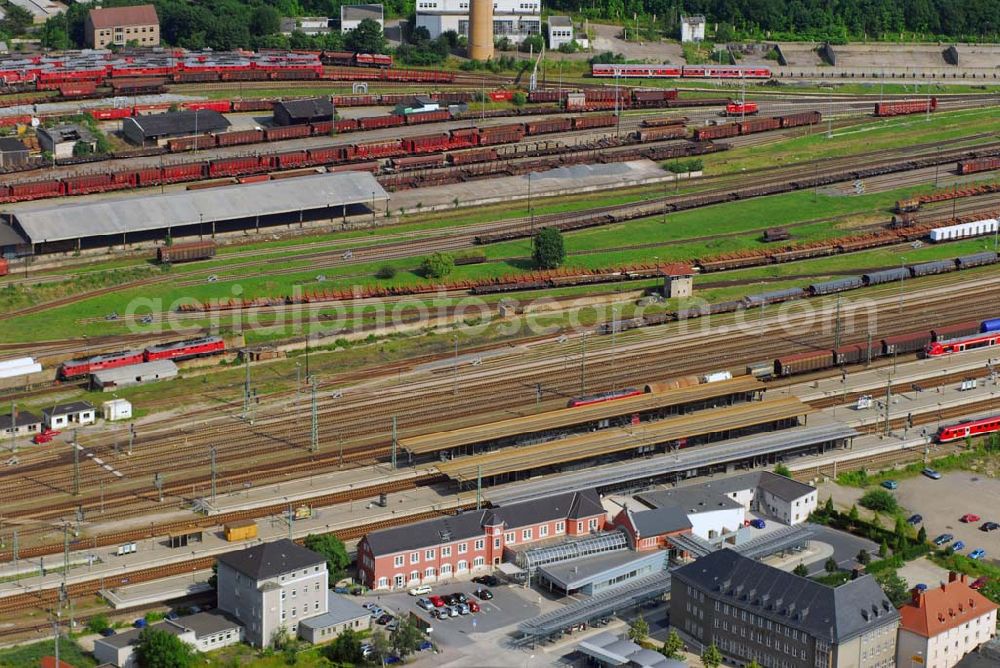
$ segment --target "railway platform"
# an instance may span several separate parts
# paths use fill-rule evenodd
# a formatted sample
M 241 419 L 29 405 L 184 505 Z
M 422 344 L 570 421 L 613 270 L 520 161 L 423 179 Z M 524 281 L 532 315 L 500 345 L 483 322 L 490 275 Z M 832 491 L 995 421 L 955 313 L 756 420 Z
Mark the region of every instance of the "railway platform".
M 926 379 L 967 373 L 971 377 L 988 375 L 989 367 L 997 368 L 1000 363 L 1000 351 L 988 348 L 942 357 L 921 359 L 914 362 L 886 365 L 849 373 L 843 376 L 814 381 L 801 385 L 769 390 L 771 395 L 792 394 L 805 402 L 834 401 L 852 394 L 863 393 L 884 395 L 887 382 L 891 381 L 893 386 L 910 388 L 914 383 L 919 384 Z

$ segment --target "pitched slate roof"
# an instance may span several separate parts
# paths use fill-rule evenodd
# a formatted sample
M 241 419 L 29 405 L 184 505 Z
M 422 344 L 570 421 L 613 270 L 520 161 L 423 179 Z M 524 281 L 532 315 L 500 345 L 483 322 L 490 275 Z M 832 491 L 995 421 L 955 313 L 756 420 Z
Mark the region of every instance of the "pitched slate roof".
M 375 556 L 429 547 L 482 536 L 484 526 L 501 524 L 512 529 L 560 519 L 573 520 L 605 514 L 596 490 L 589 489 L 578 492 L 569 492 L 493 509 L 465 512 L 455 516 L 446 516 L 428 521 L 381 530 L 367 534 L 365 539 Z
M 219 112 L 208 109 L 188 110 L 137 116 L 125 119 L 125 122 L 136 125 L 145 138 L 149 138 L 172 135 L 193 134 L 200 134 L 224 130 L 230 126 L 230 122 Z
M 677 506 L 670 505 L 659 508 L 634 512 L 628 508 L 628 517 L 638 536 L 644 538 L 691 529 L 692 525 L 685 511 Z
M 89 13 L 91 21 L 95 28 L 100 29 L 112 28 L 116 26 L 151 25 L 159 23 L 155 8 L 152 4 L 121 7 L 92 9 Z
M 325 568 L 326 561 L 323 556 L 287 539 L 282 539 L 277 541 L 256 545 L 252 547 L 223 554 L 218 557 L 218 561 L 243 574 L 258 581 L 299 569 L 320 565 Z
M 0 152 L 23 152 L 28 150 L 24 143 L 19 140 L 19 139 L 7 137 L 2 137 L 0 140 Z
M 41 423 L 41 419 L 29 411 L 18 410 L 15 421 L 17 427 L 22 427 Z M 11 416 L 9 413 L 4 415 L 0 415 L 0 429 L 6 430 L 11 428 Z
M 722 549 L 714 552 L 674 571 L 671 576 L 732 604 L 783 624 L 803 630 L 815 637 L 840 644 L 861 633 L 899 619 L 899 614 L 886 597 L 873 576 L 867 575 L 833 588 L 753 560 L 728 549 Z
M 283 101 L 276 103 L 275 108 L 283 108 L 288 114 L 290 118 L 307 120 L 315 118 L 331 117 L 334 112 L 333 104 L 329 98 L 325 97 L 312 98 Z
M 948 582 L 935 589 L 929 589 L 922 593 L 915 593 L 912 600 L 900 608 L 902 628 L 926 638 L 933 637 L 996 610 L 998 606 L 970 586 L 966 576 L 952 573 Z

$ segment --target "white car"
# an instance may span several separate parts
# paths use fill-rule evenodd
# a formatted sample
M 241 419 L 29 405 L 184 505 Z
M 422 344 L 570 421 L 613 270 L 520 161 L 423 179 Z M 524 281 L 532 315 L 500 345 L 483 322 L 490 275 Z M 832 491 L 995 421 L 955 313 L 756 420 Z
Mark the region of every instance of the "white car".
M 429 585 L 420 585 L 409 590 L 409 596 L 422 596 L 431 593 L 432 589 Z

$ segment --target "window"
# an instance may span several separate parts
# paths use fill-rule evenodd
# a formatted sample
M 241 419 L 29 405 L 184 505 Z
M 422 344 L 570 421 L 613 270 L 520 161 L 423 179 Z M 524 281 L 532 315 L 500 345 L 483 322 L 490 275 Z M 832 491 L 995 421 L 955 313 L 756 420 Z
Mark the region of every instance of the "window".
M 419 558 L 419 552 L 412 552 L 410 555 L 410 563 L 413 564 L 418 563 L 420 559 Z
M 468 566 L 467 562 L 464 560 L 460 560 L 457 564 L 457 571 L 459 572 L 463 572 L 467 570 Z
M 449 564 L 443 564 L 441 567 L 441 574 L 443 575 L 447 575 L 451 573 L 452 571 L 452 566 Z
M 596 530 L 598 526 L 598 520 L 597 518 L 593 518 L 589 520 L 589 528 L 592 530 Z
M 543 525 L 539 527 L 539 537 L 542 538 L 546 537 L 548 534 L 548 525 Z
M 555 524 L 555 534 L 559 535 L 565 533 L 565 522 L 560 521 Z
M 485 539 L 477 539 L 475 542 L 474 549 L 477 550 L 483 550 L 485 546 Z
M 435 559 L 435 550 L 433 549 L 427 549 L 429 550 L 425 550 L 425 560 L 430 561 L 434 559 Z
M 528 541 L 532 539 L 532 529 L 528 528 L 529 529 L 524 529 L 522 532 L 522 540 Z
M 515 542 L 516 536 L 515 532 L 507 532 L 504 536 L 505 543 L 510 544 L 514 544 Z
M 473 566 L 476 567 L 480 567 L 485 565 L 485 560 L 484 558 L 480 556 L 481 557 L 476 557 L 473 562 Z
M 284 621 L 285 621 L 286 617 L 287 616 L 285 611 L 283 610 L 282 609 L 281 616 L 281 620 Z
M 451 556 L 452 549 L 450 545 L 446 547 L 442 547 L 441 550 L 441 554 L 442 558 L 446 558 Z
M 458 544 L 458 552 L 459 554 L 463 554 L 467 552 L 467 543 L 462 543 Z
M 577 531 L 578 533 L 582 533 L 583 529 L 583 523 L 584 522 L 581 521 L 577 522 Z
M 394 566 L 399 567 L 403 566 L 404 561 L 404 557 L 401 555 L 397 555 L 394 559 Z
M 425 576 L 426 578 L 430 578 L 435 576 L 435 568 L 431 567 L 429 567 L 425 569 Z
M 297 590 L 295 589 L 293 589 L 291 593 L 291 595 L 293 598 L 297 596 Z
M 297 616 L 297 608 L 295 607 L 293 607 L 291 612 L 291 616 L 293 617 Z
M 315 584 L 314 589 L 314 591 L 319 591 L 320 589 L 320 582 L 317 581 Z
M 317 600 L 314 604 L 314 610 L 317 611 L 320 609 L 320 602 L 318 601 Z
M 281 600 L 285 600 L 286 598 L 286 591 L 282 590 L 281 593 Z

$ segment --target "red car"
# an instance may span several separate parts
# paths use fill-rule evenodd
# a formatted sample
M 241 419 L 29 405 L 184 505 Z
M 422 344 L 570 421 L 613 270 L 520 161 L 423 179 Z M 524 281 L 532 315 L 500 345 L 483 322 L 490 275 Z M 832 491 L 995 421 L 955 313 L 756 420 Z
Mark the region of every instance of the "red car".
M 975 590 L 979 590 L 983 588 L 987 584 L 988 580 L 987 576 L 982 576 L 977 579 L 970 584 L 970 588 Z
M 480 607 L 478 603 L 474 600 L 470 599 L 467 604 L 471 613 L 476 613 L 480 612 Z
M 964 514 L 959 520 L 964 523 L 972 523 L 980 521 L 980 516 L 972 513 Z
M 427 598 L 436 608 L 440 608 L 444 606 L 445 602 L 441 596 L 437 595 L 432 595 Z
M 44 444 L 52 441 L 54 437 L 60 434 L 61 432 L 56 430 L 46 429 L 35 435 L 32 441 L 36 444 Z

